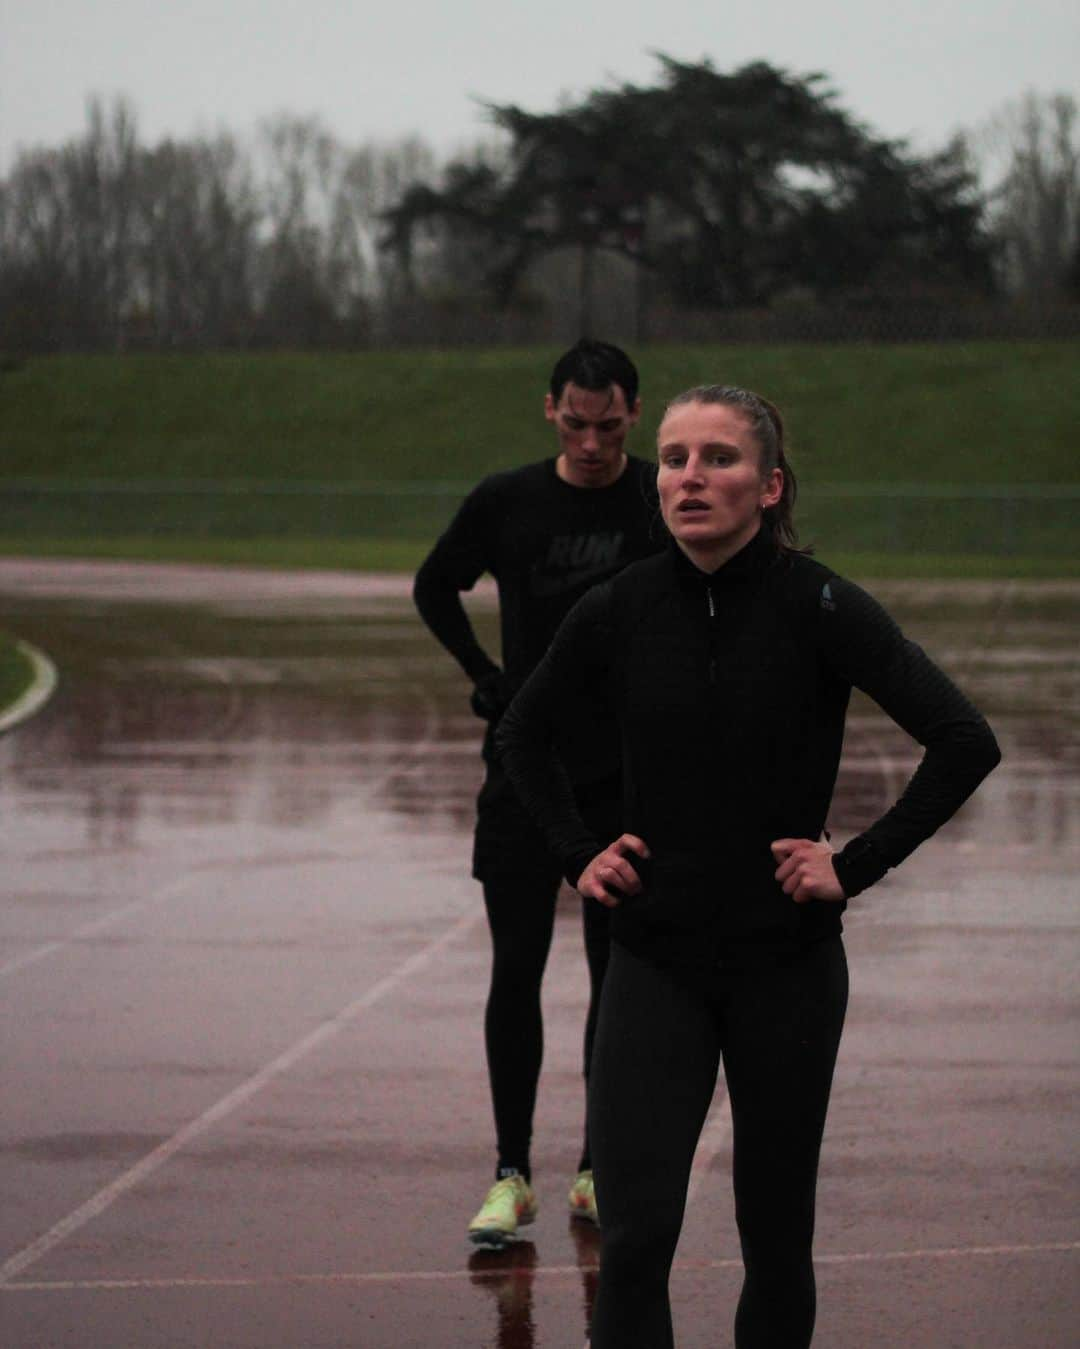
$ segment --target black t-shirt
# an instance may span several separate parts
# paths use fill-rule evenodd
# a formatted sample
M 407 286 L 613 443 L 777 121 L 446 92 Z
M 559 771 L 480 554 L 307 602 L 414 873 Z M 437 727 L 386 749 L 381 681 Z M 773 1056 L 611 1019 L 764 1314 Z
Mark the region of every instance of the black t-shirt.
M 659 522 L 655 489 L 655 465 L 631 456 L 617 482 L 602 488 L 576 488 L 558 477 L 555 458 L 486 477 L 468 496 L 418 572 L 413 593 L 422 618 L 471 679 L 478 681 L 498 668 L 493 657 L 481 648 L 459 598 L 486 572 L 495 578 L 499 595 L 502 663 L 512 688 L 519 687 L 541 659 L 564 616 L 590 587 L 613 576 L 628 564 L 662 549 L 665 532 Z M 581 745 L 570 751 L 572 777 L 587 780 L 610 773 L 614 763 L 609 749 L 602 771 Z M 568 727 L 562 739 L 570 745 L 576 732 Z

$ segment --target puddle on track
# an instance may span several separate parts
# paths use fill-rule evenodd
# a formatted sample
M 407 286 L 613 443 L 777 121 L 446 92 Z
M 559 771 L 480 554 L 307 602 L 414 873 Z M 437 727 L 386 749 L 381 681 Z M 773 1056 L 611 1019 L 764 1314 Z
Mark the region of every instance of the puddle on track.
M 24 808 L 62 810 L 85 835 L 134 831 L 151 823 L 239 820 L 267 812 L 275 824 L 312 828 L 326 811 L 352 806 L 382 813 L 389 828 L 469 832 L 479 775 L 479 723 L 467 713 L 465 680 L 414 616 L 404 578 L 344 578 L 260 575 L 185 568 L 196 602 L 180 602 L 181 577 L 169 570 L 106 566 L 71 573 L 66 584 L 89 586 L 88 598 L 42 594 L 21 569 L 6 594 L 0 566 L 0 624 L 46 650 L 61 670 L 61 690 L 32 727 L 2 742 L 7 809 L 17 818 Z M 905 584 L 875 587 L 909 632 L 949 669 L 992 721 L 1006 755 L 1002 767 L 949 828 L 955 843 L 992 838 L 997 845 L 1076 845 L 1076 770 L 1080 752 L 1080 588 L 1064 583 Z M 840 833 L 863 827 L 894 799 L 919 752 L 869 701 L 855 695 L 832 819 Z M 497 641 L 489 591 L 473 604 L 474 619 L 488 643 Z M 289 765 L 288 786 L 272 786 L 278 764 Z M 44 568 L 54 591 L 63 585 L 62 568 Z

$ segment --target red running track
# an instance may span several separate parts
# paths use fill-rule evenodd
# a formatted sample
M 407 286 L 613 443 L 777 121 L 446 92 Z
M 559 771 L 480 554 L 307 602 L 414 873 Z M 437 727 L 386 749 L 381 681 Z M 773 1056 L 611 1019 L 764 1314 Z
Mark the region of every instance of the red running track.
M 581 1348 L 595 1277 L 595 1238 L 569 1222 L 563 1207 L 581 1127 L 579 1052 L 586 983 L 574 902 L 561 907 L 546 989 L 547 1052 L 537 1125 L 538 1222 L 508 1255 L 472 1255 L 463 1232 L 491 1171 L 490 1117 L 480 1035 L 488 949 L 479 897 L 467 874 L 477 736 L 457 677 L 413 619 L 401 581 L 194 569 L 0 562 L 0 625 L 48 651 L 61 669 L 60 691 L 41 715 L 0 740 L 0 988 L 5 1086 L 0 1137 L 0 1303 L 4 1344 L 17 1349 L 232 1346 L 238 1349 Z M 835 1349 L 959 1346 L 1036 1349 L 1080 1343 L 1075 1118 L 1077 1082 L 1077 626 L 1074 588 L 1001 586 L 881 589 L 888 603 L 989 711 L 1007 758 L 976 800 L 898 873 L 852 906 L 847 939 L 854 988 L 822 1166 L 818 1244 L 819 1344 Z M 704 1137 L 672 1285 L 680 1347 L 727 1345 L 740 1270 L 730 1201 L 727 1120 L 722 1095 Z M 842 828 L 878 811 L 913 763 L 912 749 L 868 706 L 855 707 L 837 810 Z

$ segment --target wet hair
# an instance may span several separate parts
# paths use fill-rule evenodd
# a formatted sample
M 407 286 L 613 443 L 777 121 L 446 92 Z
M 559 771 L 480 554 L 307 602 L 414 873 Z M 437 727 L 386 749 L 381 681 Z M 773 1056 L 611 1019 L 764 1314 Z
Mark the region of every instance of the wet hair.
M 619 386 L 624 393 L 628 410 L 632 408 L 638 396 L 639 380 L 638 371 L 626 353 L 616 346 L 604 342 L 583 338 L 561 356 L 554 366 L 550 382 L 550 393 L 556 404 L 568 382 L 588 391 L 602 391 L 614 385 Z
M 689 404 L 718 404 L 730 407 L 740 412 L 747 422 L 759 448 L 761 476 L 765 476 L 778 467 L 783 474 L 783 485 L 780 501 L 764 510 L 764 518 L 771 530 L 777 546 L 784 551 L 810 551 L 799 549 L 793 513 L 797 492 L 796 477 L 786 457 L 784 422 L 775 404 L 758 394 L 738 386 L 704 385 L 692 388 L 675 396 L 668 404 L 664 416 L 674 408 Z

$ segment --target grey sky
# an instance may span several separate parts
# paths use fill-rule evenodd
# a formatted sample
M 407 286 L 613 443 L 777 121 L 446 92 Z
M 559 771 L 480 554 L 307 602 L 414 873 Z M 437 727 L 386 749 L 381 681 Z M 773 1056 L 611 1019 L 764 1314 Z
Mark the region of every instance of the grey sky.
M 225 128 L 243 136 L 265 115 L 280 111 L 319 115 L 342 141 L 386 140 L 417 131 L 443 152 L 484 136 L 485 124 L 473 96 L 550 111 L 563 93 L 573 96 L 612 81 L 652 82 L 657 76 L 656 49 L 692 62 L 707 56 L 721 71 L 761 58 L 800 75 L 817 69 L 829 75 L 846 109 L 881 134 L 910 138 L 917 150 L 934 149 L 960 126 L 971 126 L 1026 90 L 1080 92 L 1080 5 L 1074 0 L 845 0 L 660 0 L 427 0 L 182 0 L 164 4 L 159 0 L 0 0 L 0 171 L 8 171 L 19 145 L 55 144 L 83 130 L 87 95 L 124 93 L 133 101 L 143 142 Z

